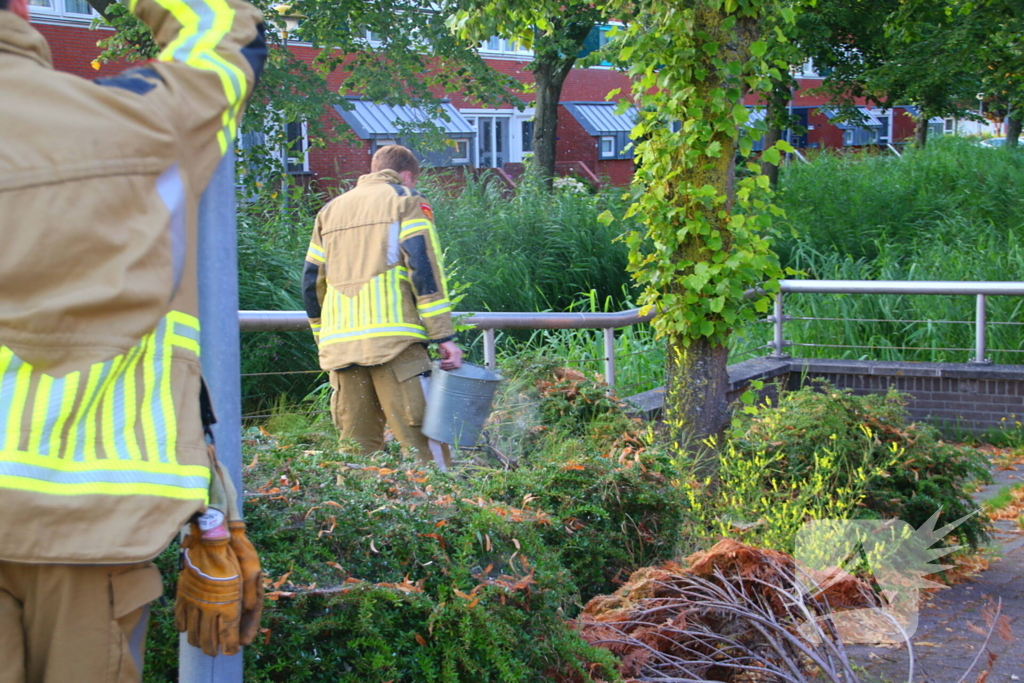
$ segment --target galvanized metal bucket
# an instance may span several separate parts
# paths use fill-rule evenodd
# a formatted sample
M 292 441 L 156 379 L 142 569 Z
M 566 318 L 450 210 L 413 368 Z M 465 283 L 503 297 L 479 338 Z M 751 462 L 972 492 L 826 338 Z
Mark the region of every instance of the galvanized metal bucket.
M 428 438 L 462 447 L 474 447 L 485 422 L 491 411 L 492 400 L 499 382 L 503 379 L 499 374 L 480 366 L 464 362 L 459 369 L 451 371 L 441 370 L 435 366 L 431 376 L 422 431 Z

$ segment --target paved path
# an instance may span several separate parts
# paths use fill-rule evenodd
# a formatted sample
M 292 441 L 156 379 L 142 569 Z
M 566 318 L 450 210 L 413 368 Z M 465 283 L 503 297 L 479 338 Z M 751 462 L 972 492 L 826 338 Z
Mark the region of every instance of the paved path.
M 978 664 L 966 678 L 964 683 L 1007 683 L 1013 681 L 1024 683 L 1024 535 L 1012 521 L 998 522 L 993 541 L 1001 546 L 998 559 L 994 559 L 989 569 L 966 581 L 931 595 L 921 610 L 918 629 L 912 640 L 915 646 L 916 668 L 912 683 L 957 683 L 983 647 L 986 633 L 977 633 L 976 629 L 989 631 L 981 611 L 991 602 L 1002 599 L 1002 612 L 1008 622 L 1014 640 L 1008 641 L 993 633 L 987 649 L 997 657 L 989 667 L 987 654 L 983 652 Z M 862 676 L 863 683 L 908 681 L 907 650 L 855 647 L 850 650 L 856 660 L 866 666 Z M 978 492 L 975 497 L 979 500 L 990 498 L 1003 487 L 1024 482 L 1024 463 L 1018 463 L 1015 470 L 997 470 L 993 472 L 995 483 Z M 990 667 L 988 678 L 980 682 L 977 676 Z

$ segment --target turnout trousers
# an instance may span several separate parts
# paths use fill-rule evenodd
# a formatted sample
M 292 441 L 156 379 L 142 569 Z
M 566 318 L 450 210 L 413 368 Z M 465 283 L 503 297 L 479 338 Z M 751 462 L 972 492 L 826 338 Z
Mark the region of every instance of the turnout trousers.
M 343 438 L 357 441 L 365 455 L 380 450 L 384 443 L 385 422 L 390 426 L 396 438 L 404 448 L 414 452 L 420 465 L 444 463 L 444 469 L 451 465 L 448 445 L 428 439 L 421 430 L 426 403 L 425 396 L 428 379 L 426 375 L 432 368 L 425 348 L 420 343 L 413 343 L 391 360 L 380 365 L 366 366 L 355 365 L 329 372 L 333 391 L 331 401 L 332 420 Z
M 69 565 L 17 563 L 0 561 L 0 683 L 137 683 L 141 680 L 144 645 L 150 603 L 163 593 L 159 570 L 150 562 L 125 565 Z

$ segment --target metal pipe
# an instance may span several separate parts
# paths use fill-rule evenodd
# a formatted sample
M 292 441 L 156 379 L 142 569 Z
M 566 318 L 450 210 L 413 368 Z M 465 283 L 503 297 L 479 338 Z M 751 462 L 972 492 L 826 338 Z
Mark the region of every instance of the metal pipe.
M 774 302 L 773 327 L 773 351 L 770 357 L 783 358 L 789 356 L 785 352 L 785 346 L 783 324 L 784 320 L 783 305 L 783 295 L 781 291 L 776 294 Z
M 787 293 L 832 293 L 855 294 L 917 294 L 940 295 L 999 295 L 1024 296 L 1024 282 L 973 282 L 951 281 L 871 281 L 849 280 L 779 280 L 781 291 Z
M 614 388 L 615 384 L 615 332 L 614 328 L 604 328 L 603 332 L 604 342 L 604 352 L 605 356 L 604 361 L 606 382 L 609 388 Z
M 483 334 L 484 356 L 484 363 L 487 368 L 492 369 L 496 368 L 496 350 L 495 329 L 486 329 Z
M 986 359 L 986 297 L 983 293 L 976 296 L 975 349 L 975 358 L 969 363 L 976 364 L 989 364 L 992 362 Z
M 239 327 L 236 315 L 238 304 L 235 198 L 234 149 L 229 147 L 202 196 L 198 210 L 197 262 L 202 373 L 207 382 L 217 419 L 213 428 L 219 460 L 228 470 L 238 492 L 242 492 L 240 353 Z M 183 632 L 180 639 L 179 662 L 179 683 L 241 683 L 243 679 L 243 655 L 209 657 L 200 650 L 189 645 Z

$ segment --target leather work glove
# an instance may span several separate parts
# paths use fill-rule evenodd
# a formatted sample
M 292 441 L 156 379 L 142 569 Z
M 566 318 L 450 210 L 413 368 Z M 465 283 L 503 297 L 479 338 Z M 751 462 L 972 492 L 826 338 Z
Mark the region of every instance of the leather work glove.
M 239 641 L 241 645 L 249 645 L 258 632 L 264 597 L 263 578 L 258 554 L 245 533 L 246 527 L 244 522 L 234 521 L 228 523 L 230 533 L 230 547 L 238 559 L 242 581 L 242 604 Z
M 187 633 L 188 644 L 200 648 L 207 656 L 232 655 L 238 652 L 240 647 L 240 623 L 242 612 L 243 577 L 239 559 L 233 546 L 234 534 L 218 539 L 203 539 L 199 527 L 192 521 L 189 533 L 182 542 L 182 566 L 178 576 L 175 616 L 176 629 Z

